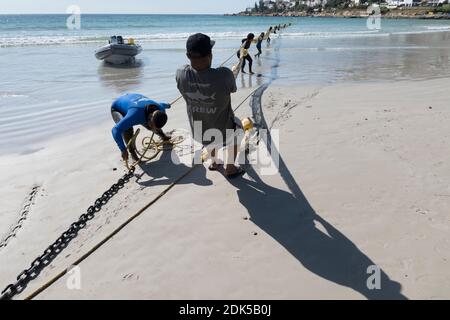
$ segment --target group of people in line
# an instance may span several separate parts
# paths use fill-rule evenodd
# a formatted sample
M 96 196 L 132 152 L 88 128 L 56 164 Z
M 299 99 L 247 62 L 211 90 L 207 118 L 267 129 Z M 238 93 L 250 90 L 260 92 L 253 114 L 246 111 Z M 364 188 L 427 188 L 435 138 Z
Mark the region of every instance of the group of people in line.
M 186 54 L 191 64 L 184 66 L 177 70 L 176 75 L 177 87 L 186 102 L 188 118 L 194 139 L 204 145 L 210 153 L 211 162 L 208 170 L 215 171 L 221 170 L 216 156 L 219 148 L 225 147 L 230 158 L 224 164 L 224 173 L 226 177 L 231 178 L 242 176 L 245 172 L 241 167 L 235 165 L 238 149 L 238 142 L 235 134 L 237 130 L 242 128 L 240 120 L 235 117 L 231 103 L 231 94 L 237 91 L 235 75 L 228 67 L 211 68 L 213 57 L 212 52 L 215 42 L 204 34 L 198 33 L 189 37 L 186 44 Z M 170 143 L 171 137 L 164 132 L 163 128 L 168 121 L 166 110 L 170 108 L 170 104 L 154 101 L 140 94 L 126 94 L 114 101 L 111 107 L 112 118 L 116 124 L 112 130 L 112 135 L 120 150 L 124 161 L 128 161 L 130 154 L 133 159 L 138 160 L 134 144 L 129 144 L 134 135 L 133 127 L 140 124 L 157 135 L 165 142 Z M 244 52 L 242 71 L 245 66 L 245 61 L 249 61 L 249 71 L 252 75 L 252 59 L 248 51 L 255 38 L 255 34 L 249 34 L 242 42 L 242 47 L 238 52 L 238 57 Z M 270 43 L 270 34 L 284 27 L 280 25 L 275 27 L 271 27 L 267 33 L 261 33 L 256 42 L 258 52 L 255 57 L 260 57 L 262 52 L 261 47 L 264 40 Z M 212 142 L 205 133 L 212 129 L 222 134 L 223 141 L 217 141 L 215 136 Z
M 249 65 L 249 74 L 254 74 L 252 68 L 253 64 L 253 60 L 249 52 L 252 43 L 256 43 L 256 47 L 258 51 L 254 58 L 259 58 L 262 53 L 262 44 L 265 39 L 269 45 L 271 41 L 270 35 L 273 33 L 275 34 L 282 29 L 286 28 L 292 24 L 290 23 L 282 25 L 271 26 L 267 32 L 262 32 L 256 40 L 255 38 L 255 34 L 251 33 L 248 34 L 247 37 L 242 40 L 242 47 L 238 50 L 237 55 L 240 60 L 242 53 L 243 57 L 243 61 L 241 67 L 241 72 L 246 74 L 245 68 L 247 61 Z

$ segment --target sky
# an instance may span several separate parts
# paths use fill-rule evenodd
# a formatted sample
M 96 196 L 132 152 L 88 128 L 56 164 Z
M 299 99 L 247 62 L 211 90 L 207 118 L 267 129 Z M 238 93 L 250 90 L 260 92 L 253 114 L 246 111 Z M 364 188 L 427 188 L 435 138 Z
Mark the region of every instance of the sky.
M 255 1 L 249 0 L 0 0 L 0 14 L 8 14 L 43 13 L 64 14 L 69 6 L 74 5 L 78 5 L 81 9 L 81 13 L 130 13 L 161 14 L 165 13 L 174 14 L 180 14 L 184 13 L 189 14 L 195 13 L 200 14 L 214 14 L 233 13 L 242 11 Z

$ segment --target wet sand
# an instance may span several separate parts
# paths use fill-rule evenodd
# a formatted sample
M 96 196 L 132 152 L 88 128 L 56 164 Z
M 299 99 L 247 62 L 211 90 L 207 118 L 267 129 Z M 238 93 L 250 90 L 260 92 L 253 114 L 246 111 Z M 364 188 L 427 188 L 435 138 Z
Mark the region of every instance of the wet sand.
M 262 99 L 262 123 L 273 129 L 279 129 L 280 171 L 274 175 L 261 175 L 259 165 L 246 165 L 247 175 L 230 183 L 220 172 L 208 172 L 205 166 L 199 166 L 153 206 L 81 264 L 81 290 L 67 290 L 66 276 L 40 295 L 39 299 L 280 299 L 446 299 L 450 298 L 449 247 L 450 172 L 448 163 L 449 79 L 420 81 L 299 86 L 269 86 Z M 110 134 L 111 122 L 54 140 L 44 149 L 27 155 L 8 155 L 0 157 L 2 202 L 1 235 L 7 234 L 8 227 L 14 224 L 34 185 L 40 186 L 22 227 L 0 252 L 0 283 L 3 288 L 70 225 L 94 200 L 123 174 L 124 168 Z M 117 194 L 19 297 L 23 298 L 73 262 L 139 209 L 153 199 L 169 184 L 190 168 L 184 165 L 174 165 L 164 153 L 159 159 L 144 166 L 145 174 L 138 170 L 136 178 Z M 373 265 L 380 267 L 381 290 L 368 290 L 367 285 L 367 268 Z M 173 128 L 186 128 L 186 119 L 180 115 L 169 124 Z M 234 106 L 250 93 L 248 88 L 233 96 Z M 240 116 L 250 116 L 250 107 L 239 110 Z
M 3 115 L 0 119 L 0 153 L 29 153 L 47 146 L 47 142 L 53 137 L 84 130 L 109 119 L 109 106 L 114 99 L 125 93 L 138 92 L 158 101 L 170 101 L 176 97 L 175 74 L 178 67 L 188 62 L 185 53 L 185 38 L 172 41 L 142 42 L 144 50 L 138 57 L 138 64 L 131 68 L 119 68 L 106 65 L 95 59 L 94 53 L 104 42 L 32 46 L 22 46 L 1 48 L 0 59 L 8 62 L 8 72 L 0 73 L 0 109 Z M 287 30 L 280 40 L 273 36 L 271 47 L 264 44 L 262 60 L 255 60 L 255 71 L 264 76 L 259 78 L 244 76 L 238 78 L 238 88 L 255 88 L 270 77 L 270 66 L 275 63 L 277 54 L 281 55 L 277 83 L 289 86 L 351 82 L 391 82 L 395 87 L 395 81 L 448 78 L 450 74 L 450 32 L 428 32 L 433 30 L 424 29 L 426 33 L 392 34 L 388 31 L 409 30 L 407 26 L 400 27 L 399 24 L 408 23 L 414 26 L 423 22 L 386 22 L 381 33 L 368 30 L 358 31 L 359 23 L 365 28 L 364 21 L 333 19 L 299 19 L 299 24 Z M 219 39 L 214 49 L 214 64 L 216 67 L 233 55 L 226 66 L 230 68 L 237 60 L 235 54 L 240 44 L 240 38 Z M 333 23 L 350 23 L 343 32 L 327 33 L 321 23 L 331 23 L 330 30 L 334 28 Z M 181 108 L 172 110 L 172 117 L 184 116 L 185 110 Z M 318 28 L 323 32 L 308 32 Z M 278 44 L 281 48 L 278 54 L 275 49 Z M 253 45 L 250 53 L 255 54 L 256 50 Z M 307 27 L 308 22 L 317 25 Z

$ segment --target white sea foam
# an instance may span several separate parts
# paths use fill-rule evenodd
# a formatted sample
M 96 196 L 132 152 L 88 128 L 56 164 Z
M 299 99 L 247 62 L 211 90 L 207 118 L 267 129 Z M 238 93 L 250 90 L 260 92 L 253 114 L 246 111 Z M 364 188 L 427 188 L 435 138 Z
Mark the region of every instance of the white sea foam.
M 36 46 L 37 45 L 53 45 L 76 44 L 84 44 L 95 43 L 104 44 L 110 37 L 100 35 L 96 36 L 60 36 L 34 36 L 12 37 L 0 37 L 0 47 Z M 139 42 L 170 41 L 184 40 L 189 37 L 190 33 L 158 33 L 154 34 L 139 34 L 123 35 L 127 38 L 133 38 Z M 235 38 L 238 39 L 244 36 L 244 34 L 236 32 L 224 32 L 220 33 L 210 33 L 210 37 L 217 39 L 231 39 Z
M 48 45 L 88 44 L 94 43 L 103 44 L 107 42 L 109 36 L 99 35 L 87 35 L 75 36 L 63 35 L 49 36 L 32 36 L 0 37 L 0 47 L 10 47 Z M 282 37 L 295 38 L 314 38 L 357 37 L 380 36 L 387 36 L 390 34 L 380 31 L 372 30 L 360 31 L 324 32 L 284 32 Z M 138 42 L 144 43 L 149 42 L 184 41 L 189 37 L 190 33 L 155 33 L 153 34 L 129 34 L 124 36 L 128 38 L 133 38 Z M 240 39 L 246 36 L 246 32 L 240 32 L 235 31 L 231 32 L 213 32 L 208 34 L 214 39 L 219 40 L 227 40 Z M 435 29 L 438 30 L 450 30 L 448 29 Z M 277 35 L 273 35 L 275 38 Z
M 283 37 L 305 37 L 318 38 L 341 37 L 357 37 L 374 36 L 372 35 L 378 36 L 382 36 L 386 34 L 375 30 L 368 30 L 366 31 L 357 31 L 345 32 L 347 31 L 339 32 L 291 32 L 283 33 Z
M 26 98 L 27 96 L 23 94 L 9 93 L 0 93 L 0 99 L 15 98 Z
M 439 30 L 445 31 L 450 30 L 450 26 L 426 26 L 425 28 L 428 30 L 434 30 L 441 31 Z
M 32 36 L 18 36 L 16 37 L 0 36 L 0 47 L 34 46 L 43 45 L 87 44 L 94 43 L 102 44 L 108 41 L 108 36 L 102 35 L 82 35 L 78 36 L 62 35 L 57 35 L 53 36 L 47 35 L 34 35 Z M 394 32 L 390 33 L 383 30 L 363 30 L 347 31 L 327 32 L 319 31 L 303 32 L 287 31 L 283 33 L 283 37 L 294 38 L 341 38 L 346 37 L 350 38 L 357 37 L 373 37 L 388 36 L 391 34 L 408 34 L 432 32 L 443 31 L 450 31 L 450 26 L 426 26 L 421 30 L 414 30 L 402 32 Z M 128 34 L 123 36 L 133 38 L 140 42 L 183 41 L 189 37 L 190 33 L 160 33 L 138 34 Z M 217 40 L 240 39 L 246 35 L 246 32 L 231 31 L 229 32 L 214 32 L 208 33 L 211 37 Z

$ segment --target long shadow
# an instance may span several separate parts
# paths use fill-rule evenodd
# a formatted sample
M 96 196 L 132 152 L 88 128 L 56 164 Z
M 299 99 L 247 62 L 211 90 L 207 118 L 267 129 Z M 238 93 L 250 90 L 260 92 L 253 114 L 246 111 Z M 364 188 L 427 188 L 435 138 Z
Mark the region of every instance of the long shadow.
M 172 153 L 171 149 L 166 151 L 163 151 L 158 161 L 155 161 L 147 163 L 142 163 L 140 167 L 144 173 L 137 177 L 137 183 L 143 187 L 152 187 L 160 185 L 168 185 L 170 184 L 191 169 L 191 167 L 181 163 L 176 165 L 172 160 Z M 178 182 L 178 184 L 193 184 L 203 186 L 209 186 L 214 183 L 206 177 L 206 168 L 203 166 L 197 166 L 196 171 L 200 174 L 192 175 L 188 175 Z M 142 180 L 145 176 L 147 180 Z
M 358 248 L 354 243 L 315 212 L 286 165 L 281 155 L 279 161 L 279 173 L 290 192 L 275 188 L 265 183 L 250 165 L 246 166 L 246 170 L 251 180 L 246 179 L 234 180 L 230 182 L 238 189 L 237 193 L 241 204 L 247 209 L 251 220 L 293 255 L 306 269 L 323 278 L 356 291 L 368 299 L 376 299 L 403 300 L 407 298 L 401 293 L 401 285 L 391 280 L 383 270 L 379 268 L 380 289 L 369 289 L 368 283 L 373 284 L 369 279 L 374 271 L 367 269 L 377 264 L 373 261 Z M 256 126 L 267 131 L 267 135 L 261 135 L 268 150 L 273 155 L 280 155 L 277 149 L 272 144 L 272 140 L 262 108 L 262 94 L 277 77 L 277 70 L 280 59 L 276 49 L 277 61 L 272 67 L 272 80 L 261 87 L 252 97 L 251 106 Z M 326 232 L 321 231 L 319 226 L 323 227 Z
M 407 299 L 401 293 L 401 287 L 399 283 L 392 281 L 384 271 L 380 269 L 380 279 L 381 289 L 370 290 L 366 283 L 372 273 L 367 273 L 368 267 L 377 265 L 343 234 L 315 212 L 301 191 L 294 194 L 273 187 L 263 182 L 251 166 L 246 166 L 246 170 L 251 179 L 233 180 L 232 184 L 238 189 L 237 193 L 241 204 L 247 209 L 250 216 L 250 220 L 263 230 L 293 255 L 306 269 L 323 278 L 343 286 L 349 287 L 360 293 L 368 299 Z M 320 224 L 323 228 L 324 232 L 319 229 Z M 296 185 L 295 181 L 290 182 Z

